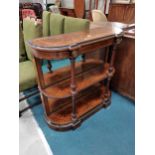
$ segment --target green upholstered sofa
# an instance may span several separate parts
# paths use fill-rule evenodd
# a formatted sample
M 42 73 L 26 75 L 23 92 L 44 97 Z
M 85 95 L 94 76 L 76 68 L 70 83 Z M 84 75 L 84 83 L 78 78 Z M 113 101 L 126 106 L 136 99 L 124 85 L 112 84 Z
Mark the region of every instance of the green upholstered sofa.
M 88 30 L 89 28 L 90 23 L 89 20 L 85 19 L 81 19 L 77 18 L 69 17 L 58 14 L 54 14 L 47 11 L 44 11 L 43 14 L 42 18 L 43 22 L 43 36 L 47 36 L 61 34 L 73 32 L 77 31 L 81 31 Z
M 90 29 L 89 28 L 89 20 L 84 19 L 80 19 L 71 17 L 67 17 L 59 14 L 54 14 L 47 11 L 44 11 L 43 13 L 42 20 L 42 24 L 36 24 L 36 22 L 30 19 L 25 19 L 23 22 L 23 32 L 20 27 L 20 51 L 19 49 L 20 53 L 19 74 L 19 88 L 20 92 L 30 88 L 36 85 L 37 84 L 36 79 L 35 70 L 33 62 L 33 58 L 31 54 L 31 50 L 29 46 L 25 43 L 29 40 L 33 39 L 33 38 L 55 35 L 59 34 L 68 33 L 76 31 L 81 31 Z
M 19 59 L 19 91 L 21 92 L 34 86 L 37 85 L 35 72 L 35 68 L 33 62 L 33 58 L 31 54 L 31 50 L 29 46 L 26 44 L 26 40 L 27 41 L 34 38 L 41 37 L 42 35 L 42 25 L 38 24 L 34 24 L 34 21 L 30 20 L 24 20 L 23 23 L 23 32 L 20 26 L 19 31 L 19 36 L 20 34 L 19 43 L 19 54 L 20 52 Z

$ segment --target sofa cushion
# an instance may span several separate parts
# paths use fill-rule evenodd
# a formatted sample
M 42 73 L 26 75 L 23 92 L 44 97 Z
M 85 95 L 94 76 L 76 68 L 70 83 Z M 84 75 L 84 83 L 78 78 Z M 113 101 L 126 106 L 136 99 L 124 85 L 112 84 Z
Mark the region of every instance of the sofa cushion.
M 90 23 L 89 20 L 85 19 L 76 18 L 70 17 L 65 17 L 64 26 L 64 33 L 68 33 L 72 32 L 81 31 L 88 30 L 89 28 Z
M 64 28 L 63 30 L 64 26 L 64 21 L 65 17 L 64 16 L 59 14 L 51 13 L 50 18 L 50 35 L 54 35 L 63 34 L 64 32 Z
M 50 15 L 51 13 L 47 11 L 44 11 L 42 17 L 43 21 L 42 19 L 43 23 L 43 36 L 49 36 L 50 34 Z
M 36 85 L 37 84 L 36 79 L 36 75 L 35 68 L 34 64 L 30 61 L 26 61 L 19 63 L 19 90 L 20 92 L 30 88 Z
M 27 55 L 29 60 L 33 60 L 31 59 L 33 58 L 31 53 L 32 49 L 28 46 L 27 41 L 32 39 L 37 38 L 42 36 L 42 24 L 37 22 L 37 21 L 30 19 L 26 19 L 26 17 L 23 21 L 23 29 L 24 39 L 26 50 Z
M 26 54 L 24 41 L 22 27 L 21 29 L 21 24 L 19 24 L 19 61 L 23 61 L 26 60 Z

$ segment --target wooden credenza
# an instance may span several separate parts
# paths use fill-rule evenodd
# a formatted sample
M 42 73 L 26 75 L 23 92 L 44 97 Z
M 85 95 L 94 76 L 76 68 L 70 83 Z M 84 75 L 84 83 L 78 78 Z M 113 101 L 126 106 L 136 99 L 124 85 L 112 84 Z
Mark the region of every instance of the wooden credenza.
M 117 45 L 121 42 L 123 34 L 122 31 L 115 28 L 109 23 L 105 23 L 104 27 L 90 29 L 89 31 L 77 32 L 35 39 L 29 42 L 29 46 L 33 49 L 33 53 L 36 69 L 38 81 L 38 86 L 41 94 L 45 115 L 45 119 L 48 125 L 52 128 L 58 130 L 65 130 L 74 128 L 78 126 L 87 118 L 96 112 L 101 108 L 109 106 L 111 102 L 111 92 L 109 88 L 111 80 L 114 74 L 115 70 L 113 65 L 116 52 Z M 53 71 L 50 69 L 48 73 L 43 73 L 41 65 L 43 60 L 65 59 L 67 57 L 70 61 L 70 66 L 64 67 Z M 91 52 L 104 47 L 111 47 L 111 55 L 108 61 L 90 59 L 85 59 L 85 55 Z M 76 62 L 76 58 L 80 55 L 82 55 L 83 59 L 81 62 Z
M 129 29 L 131 30 L 125 31 L 125 33 L 123 39 L 120 45 L 118 46 L 116 51 L 115 64 L 116 71 L 111 83 L 111 85 L 112 89 L 118 92 L 122 95 L 132 100 L 135 100 L 135 36 L 134 29 Z
M 109 10 L 108 19 L 109 21 L 120 22 L 124 23 L 129 24 L 135 23 L 135 4 L 133 3 L 127 4 L 111 3 L 110 2 Z

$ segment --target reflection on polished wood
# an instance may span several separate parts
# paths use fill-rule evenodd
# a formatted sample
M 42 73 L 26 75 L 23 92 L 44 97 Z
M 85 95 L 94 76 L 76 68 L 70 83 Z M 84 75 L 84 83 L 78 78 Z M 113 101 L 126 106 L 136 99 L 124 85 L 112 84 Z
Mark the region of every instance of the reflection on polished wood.
M 65 130 L 77 127 L 81 124 L 81 122 L 103 107 L 107 107 L 110 103 L 111 94 L 109 89 L 110 81 L 114 74 L 115 70 L 113 66 L 116 51 L 116 47 L 120 42 L 123 35 L 122 30 L 114 27 L 109 23 L 105 24 L 103 28 L 94 28 L 84 32 L 76 32 L 54 36 L 49 37 L 39 38 L 29 41 L 29 44 L 33 50 L 33 54 L 36 66 L 36 70 L 38 78 L 38 82 L 40 93 L 41 91 L 43 105 L 45 112 L 45 118 L 48 125 L 52 128 L 58 130 Z M 107 46 L 111 46 L 111 55 L 107 61 L 99 60 L 93 60 L 85 59 L 85 56 L 83 56 L 84 59 L 80 62 L 76 62 L 75 59 L 77 56 L 82 55 Z M 67 57 L 70 61 L 70 66 L 64 67 L 52 72 L 45 73 L 43 74 L 41 67 L 41 60 L 45 59 L 49 60 L 56 59 L 63 59 Z

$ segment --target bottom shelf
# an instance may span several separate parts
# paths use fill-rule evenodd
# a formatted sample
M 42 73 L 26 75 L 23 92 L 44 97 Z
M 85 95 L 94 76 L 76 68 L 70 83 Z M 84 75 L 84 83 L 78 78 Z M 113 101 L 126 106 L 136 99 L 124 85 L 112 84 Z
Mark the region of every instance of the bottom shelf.
M 110 98 L 111 94 L 109 90 L 107 95 L 106 100 L 103 95 L 105 90 L 105 88 L 99 84 L 97 85 L 83 91 L 76 96 L 76 109 L 77 119 L 74 123 L 71 116 L 72 110 L 71 98 L 65 99 L 49 99 L 48 101 L 51 107 L 51 111 L 50 115 L 47 116 L 46 119 L 47 122 L 50 127 L 59 130 L 63 130 L 73 128 L 79 125 L 85 119 L 103 107 L 104 107 L 108 106 L 110 102 Z M 100 88 L 102 87 L 103 89 Z

